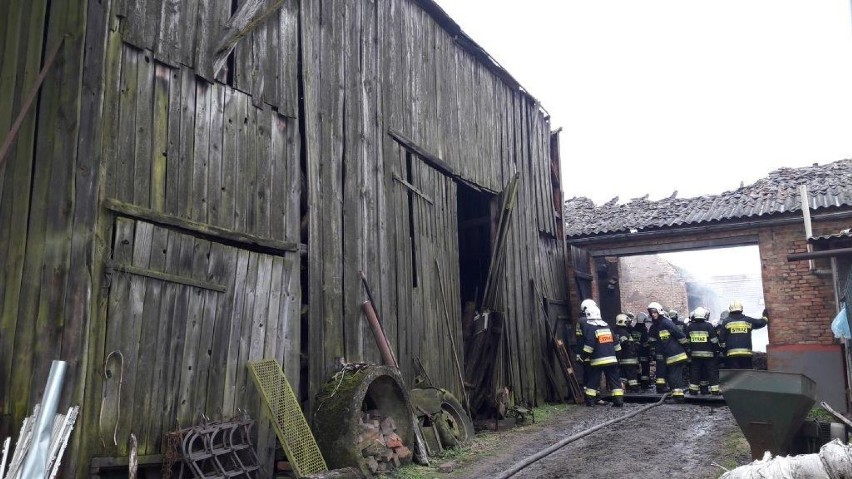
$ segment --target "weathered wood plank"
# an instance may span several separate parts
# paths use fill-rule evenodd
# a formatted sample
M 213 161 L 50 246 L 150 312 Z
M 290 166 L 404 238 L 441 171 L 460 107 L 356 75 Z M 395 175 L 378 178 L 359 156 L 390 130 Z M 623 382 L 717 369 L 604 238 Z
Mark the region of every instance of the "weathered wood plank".
M 140 454 L 152 454 L 159 453 L 160 431 L 151 431 L 147 429 L 151 415 L 160 413 L 162 406 L 152 402 L 153 396 L 152 392 L 155 387 L 157 352 L 158 331 L 161 325 L 159 318 L 164 290 L 168 285 L 161 280 L 140 278 L 146 285 L 141 307 L 141 315 L 139 328 L 138 345 L 137 367 L 127 372 L 136 377 L 136 388 L 142 394 L 134 394 L 128 404 L 127 413 L 131 418 L 132 432 L 136 434 Z M 148 263 L 146 267 L 156 271 L 161 271 L 165 268 L 168 251 L 168 230 L 158 227 L 153 227 Z
M 107 199 L 103 201 L 104 207 L 124 215 L 163 225 L 178 228 L 194 234 L 205 236 L 226 243 L 236 243 L 247 249 L 267 250 L 277 253 L 298 251 L 298 246 L 293 243 L 285 242 L 227 230 L 196 221 L 187 220 L 114 200 Z
M 273 76 L 270 72 L 270 81 L 274 78 L 274 85 L 277 90 L 274 105 L 278 106 L 279 113 L 290 118 L 298 117 L 299 108 L 298 85 L 299 65 L 298 61 L 299 47 L 299 9 L 300 2 L 296 0 L 285 0 L 279 11 L 278 20 L 278 46 L 276 50 L 278 57 L 276 62 L 277 74 Z
M 184 58 L 182 51 L 184 38 L 183 39 L 184 29 L 190 27 L 186 24 L 193 23 L 195 17 L 182 17 L 182 4 L 194 3 L 194 1 L 172 0 L 162 0 L 160 12 L 160 21 L 154 48 L 158 59 L 160 59 L 172 66 L 177 66 Z
M 257 320 L 255 316 L 256 301 L 258 290 L 264 286 L 259 283 L 262 269 L 261 264 L 263 255 L 256 253 L 250 253 L 248 261 L 248 268 L 245 280 L 245 287 L 243 291 L 243 302 L 241 334 L 238 338 L 239 349 L 235 358 L 236 367 L 235 382 L 236 391 L 235 400 L 235 407 L 255 409 L 257 396 L 254 392 L 254 387 L 246 370 L 246 362 L 252 359 L 252 343 L 257 340 L 257 333 L 253 330 Z
M 186 320 L 186 326 L 183 351 L 179 363 L 181 367 L 179 378 L 177 417 L 178 422 L 184 424 L 194 424 L 204 412 L 205 403 L 199 402 L 197 389 L 199 382 L 199 376 L 205 373 L 197 368 L 202 355 L 206 355 L 207 351 L 201 349 L 205 315 L 205 305 L 207 298 L 207 294 L 204 290 L 190 287 L 188 292 L 189 299 Z M 193 238 L 192 262 L 188 270 L 183 273 L 197 274 L 207 270 L 207 263 L 211 245 L 209 241 Z
M 234 197 L 235 201 L 234 212 L 234 230 L 239 231 L 248 231 L 246 214 L 248 210 L 246 202 L 250 194 L 248 188 L 248 165 L 249 145 L 247 127 L 248 129 L 248 112 L 249 104 L 247 96 L 236 92 L 233 99 L 236 103 L 235 133 L 236 155 L 233 161 L 235 184 Z
M 182 394 L 182 382 L 186 366 L 184 362 L 184 352 L 187 347 L 187 332 L 190 328 L 190 299 L 198 289 L 182 285 L 177 288 L 173 304 L 171 338 L 168 343 L 167 356 L 167 362 L 165 374 L 165 407 L 162 414 L 164 430 L 177 430 L 190 424 L 182 414 L 185 409 L 182 402 L 185 398 Z M 187 275 L 192 269 L 195 240 L 187 235 L 179 235 L 179 254 L 174 274 Z
M 130 291 L 130 275 L 111 275 L 109 279 L 110 284 L 108 310 L 106 321 L 106 327 L 104 357 L 99 358 L 99 369 L 106 376 L 104 380 L 97 423 L 100 442 L 105 445 L 104 453 L 114 455 L 118 454 L 119 421 L 122 414 L 122 404 L 126 405 L 122 392 L 125 371 L 131 374 L 126 367 L 123 348 L 121 343 L 122 325 L 129 312 L 127 298 Z M 135 221 L 119 218 L 115 222 L 115 237 L 112 253 L 113 261 L 132 262 L 135 237 Z
M 179 50 L 180 58 L 179 62 L 191 68 L 196 65 L 195 61 L 198 24 L 203 17 L 198 10 L 206 8 L 206 2 L 202 0 L 182 0 L 180 4 L 181 8 L 180 17 L 180 46 Z
M 167 127 L 166 163 L 165 184 L 165 202 L 163 212 L 175 216 L 179 214 L 179 198 L 181 155 L 181 124 L 182 106 L 181 71 L 178 67 L 170 70 L 168 98 Z
M 211 87 L 210 123 L 208 153 L 207 180 L 207 189 L 206 193 L 207 203 L 207 223 L 222 227 L 231 221 L 225 221 L 221 209 L 223 186 L 223 169 L 229 169 L 223 157 L 223 143 L 224 97 L 227 87 L 215 82 Z
M 222 139 L 222 177 L 220 198 L 218 208 L 220 219 L 219 225 L 228 229 L 234 229 L 235 223 L 235 197 L 241 192 L 237 189 L 236 176 L 239 163 L 237 154 L 238 148 L 237 129 L 240 121 L 237 109 L 238 103 L 237 96 L 242 94 L 229 87 L 225 87 Z
M 245 183 L 241 189 L 242 203 L 243 207 L 242 216 L 245 220 L 245 230 L 257 236 L 259 228 L 259 220 L 256 208 L 256 201 L 259 165 L 258 164 L 258 138 L 257 123 L 258 111 L 250 101 L 250 97 L 246 97 L 246 116 L 244 120 L 244 134 L 241 144 L 245 146 L 245 154 L 240 157 L 241 168 L 245 173 Z
M 151 157 L 150 198 L 150 208 L 156 211 L 165 211 L 167 180 L 167 175 L 169 119 L 169 104 L 170 88 L 173 70 L 157 62 L 154 69 L 154 81 L 152 131 L 153 135 Z
M 253 192 L 254 205 L 253 209 L 256 216 L 256 226 L 254 230 L 255 234 L 266 237 L 275 237 L 270 230 L 271 192 L 273 161 L 271 154 L 271 135 L 270 128 L 272 123 L 271 118 L 274 113 L 269 107 L 256 110 L 255 137 L 257 178 Z M 276 197 L 276 201 L 286 202 L 286 196 Z
M 114 320 L 113 326 L 119 329 L 113 349 L 120 350 L 123 356 L 125 374 L 120 393 L 122 408 L 121 415 L 118 421 L 118 430 L 119 438 L 127 438 L 131 432 L 136 432 L 134 420 L 134 406 L 137 395 L 137 384 L 142 392 L 147 385 L 140 384 L 138 373 L 140 367 L 139 356 L 141 349 L 140 343 L 145 305 L 144 301 L 149 280 L 141 276 L 129 275 L 129 290 L 126 297 L 117 299 L 125 303 L 125 307 Z M 144 268 L 149 267 L 153 235 L 153 227 L 150 223 L 136 222 L 134 238 L 132 265 Z M 121 455 L 127 454 L 128 448 L 126 441 L 119 440 L 117 449 Z
M 177 208 L 176 215 L 190 220 L 194 202 L 193 195 L 193 169 L 195 145 L 196 110 L 196 99 L 195 90 L 197 81 L 192 70 L 186 67 L 181 67 L 180 78 L 181 103 L 180 108 L 180 130 L 177 169 L 178 180 L 177 199 Z
M 176 302 L 179 297 L 179 291 L 188 287 L 175 283 L 167 283 L 163 285 L 160 307 L 155 320 L 157 324 L 155 336 L 156 343 L 154 348 L 152 364 L 152 381 L 150 389 L 150 406 L 147 411 L 146 437 L 150 438 L 149 453 L 157 453 L 162 449 L 162 435 L 172 429 L 175 425 L 169 422 L 166 413 L 172 400 L 166 396 L 169 372 L 174 356 L 169 354 L 173 343 L 179 336 L 178 329 L 183 329 L 183 319 L 175 316 Z M 171 273 L 179 271 L 182 235 L 178 232 L 161 229 L 167 232 L 167 242 L 165 248 L 165 262 L 163 266 L 164 271 Z
M 133 171 L 135 158 L 136 122 L 136 102 L 139 66 L 138 62 L 142 52 L 125 44 L 122 55 L 121 93 L 119 101 L 120 112 L 117 154 L 112 163 L 115 169 L 115 185 L 107 185 L 107 197 L 114 198 L 133 203 L 134 199 Z
M 193 401 L 199 411 L 209 417 L 221 417 L 221 411 L 209 408 L 208 399 L 221 393 L 221 385 L 210 382 L 215 332 L 217 327 L 223 326 L 228 319 L 220 313 L 219 306 L 224 299 L 221 293 L 207 290 L 205 294 L 201 329 L 196 348 L 199 352 L 196 357 L 196 361 L 193 367 L 196 372 Z M 209 281 L 221 282 L 225 281 L 227 265 L 225 262 L 228 250 L 232 248 L 216 243 L 211 243 L 208 258 L 206 271 L 198 271 Z
M 196 81 L 195 86 L 196 107 L 195 114 L 194 147 L 191 187 L 192 194 L 191 199 L 192 203 L 189 218 L 200 223 L 208 223 L 208 202 L 207 195 L 209 142 L 211 133 L 210 129 L 212 121 L 211 100 L 213 93 L 213 85 L 204 81 Z
M 269 236 L 277 239 L 292 238 L 299 241 L 299 194 L 298 189 L 294 192 L 290 190 L 294 178 L 297 189 L 299 180 L 297 156 L 292 154 L 293 145 L 289 144 L 287 138 L 291 134 L 287 131 L 290 127 L 286 118 L 280 116 L 273 111 L 266 115 L 265 127 L 269 129 L 268 171 L 268 184 L 259 183 L 259 188 L 263 185 L 266 191 L 269 213 Z M 285 223 L 289 224 L 290 214 L 296 219 L 295 230 L 291 231 L 285 229 Z M 295 194 L 295 202 L 292 200 Z
M 343 318 L 352 318 L 343 322 L 345 356 L 351 361 L 363 361 L 363 350 L 362 321 L 354 320 L 361 315 L 362 290 L 361 281 L 358 271 L 363 270 L 363 239 L 365 232 L 362 227 L 364 219 L 363 202 L 363 186 L 365 179 L 362 175 L 362 166 L 365 160 L 361 146 L 360 121 L 351 121 L 356 118 L 362 118 L 360 88 L 361 64 L 359 39 L 360 35 L 360 2 L 347 2 L 342 5 L 342 25 L 344 32 L 340 35 L 341 47 L 340 53 L 343 72 L 342 89 L 344 90 L 341 121 L 343 125 L 343 144 L 341 168 L 342 177 L 340 185 L 334 185 L 342 190 L 342 268 Z
M 237 407 L 243 407 L 241 403 L 237 405 L 237 377 L 239 370 L 245 366 L 238 361 L 243 333 L 243 323 L 251 319 L 245 318 L 244 314 L 246 295 L 246 282 L 248 275 L 249 260 L 251 255 L 248 251 L 238 250 L 236 261 L 233 273 L 233 278 L 234 291 L 229 319 L 229 325 L 224 383 L 223 406 L 223 414 L 231 414 L 235 412 Z

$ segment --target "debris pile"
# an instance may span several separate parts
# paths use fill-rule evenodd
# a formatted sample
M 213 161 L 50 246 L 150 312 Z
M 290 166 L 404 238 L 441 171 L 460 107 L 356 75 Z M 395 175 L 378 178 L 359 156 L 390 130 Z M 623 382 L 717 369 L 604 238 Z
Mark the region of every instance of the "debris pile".
M 381 474 L 400 467 L 402 463 L 410 462 L 412 455 L 412 451 L 404 445 L 400 436 L 396 433 L 397 427 L 393 418 L 384 416 L 379 410 L 371 410 L 363 413 L 359 420 L 358 448 L 361 452 L 367 466 L 372 474 Z

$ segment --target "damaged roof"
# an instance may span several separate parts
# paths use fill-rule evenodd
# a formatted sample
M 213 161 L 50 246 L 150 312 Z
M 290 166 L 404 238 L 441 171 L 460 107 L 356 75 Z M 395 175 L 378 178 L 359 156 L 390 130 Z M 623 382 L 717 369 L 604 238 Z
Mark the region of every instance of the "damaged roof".
M 780 168 L 752 184 L 719 194 L 690 198 L 678 198 L 674 196 L 651 202 L 647 197 L 635 198 L 624 204 L 618 204 L 618 197 L 600 206 L 595 206 L 591 199 L 584 197 L 575 197 L 565 201 L 566 233 L 568 237 L 590 236 L 611 233 L 619 233 L 644 230 L 777 215 L 801 210 L 799 185 L 807 185 L 811 208 L 816 210 L 834 207 L 852 206 L 852 159 L 845 159 L 831 163 L 799 168 Z

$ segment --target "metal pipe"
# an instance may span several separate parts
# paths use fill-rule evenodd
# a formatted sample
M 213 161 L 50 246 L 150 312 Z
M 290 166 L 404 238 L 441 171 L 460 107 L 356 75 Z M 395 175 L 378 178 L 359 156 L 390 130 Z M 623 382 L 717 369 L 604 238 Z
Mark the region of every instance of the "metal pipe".
M 812 246 L 809 240 L 813 235 L 810 211 L 808 190 L 807 185 L 800 185 L 799 188 L 800 198 L 806 238 L 805 238 L 808 253 L 812 252 Z M 815 272 L 815 264 L 813 259 L 809 259 L 809 272 Z
M 634 416 L 658 406 L 670 395 L 666 394 L 656 403 L 643 407 L 625 415 L 605 422 L 583 431 L 560 441 L 540 452 L 528 457 L 512 466 L 511 468 L 501 474 L 497 479 L 507 479 L 514 475 L 524 468 L 537 461 L 549 455 L 568 444 L 586 436 L 602 428 L 616 423 Z
M 398 370 L 398 364 L 389 343 L 376 314 L 371 302 L 368 300 L 362 303 L 362 309 L 366 315 L 384 363 Z
M 817 251 L 805 253 L 798 253 L 787 255 L 787 261 L 796 261 L 830 257 L 835 257 L 850 254 L 852 254 L 852 248 L 841 248 L 829 250 Z
M 54 360 L 51 367 L 35 428 L 33 434 L 33 438 L 28 455 L 25 459 L 19 478 L 41 478 L 46 477 L 52 431 L 67 366 L 65 361 Z

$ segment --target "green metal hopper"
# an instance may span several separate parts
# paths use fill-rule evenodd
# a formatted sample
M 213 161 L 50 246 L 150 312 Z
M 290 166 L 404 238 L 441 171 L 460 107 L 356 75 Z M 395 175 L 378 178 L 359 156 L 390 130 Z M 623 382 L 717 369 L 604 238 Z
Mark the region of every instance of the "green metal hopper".
M 776 455 L 790 453 L 793 438 L 816 400 L 816 383 L 805 375 L 757 370 L 720 370 L 720 386 L 727 403 L 739 426 L 750 444 L 753 459 L 760 459 L 766 450 Z

